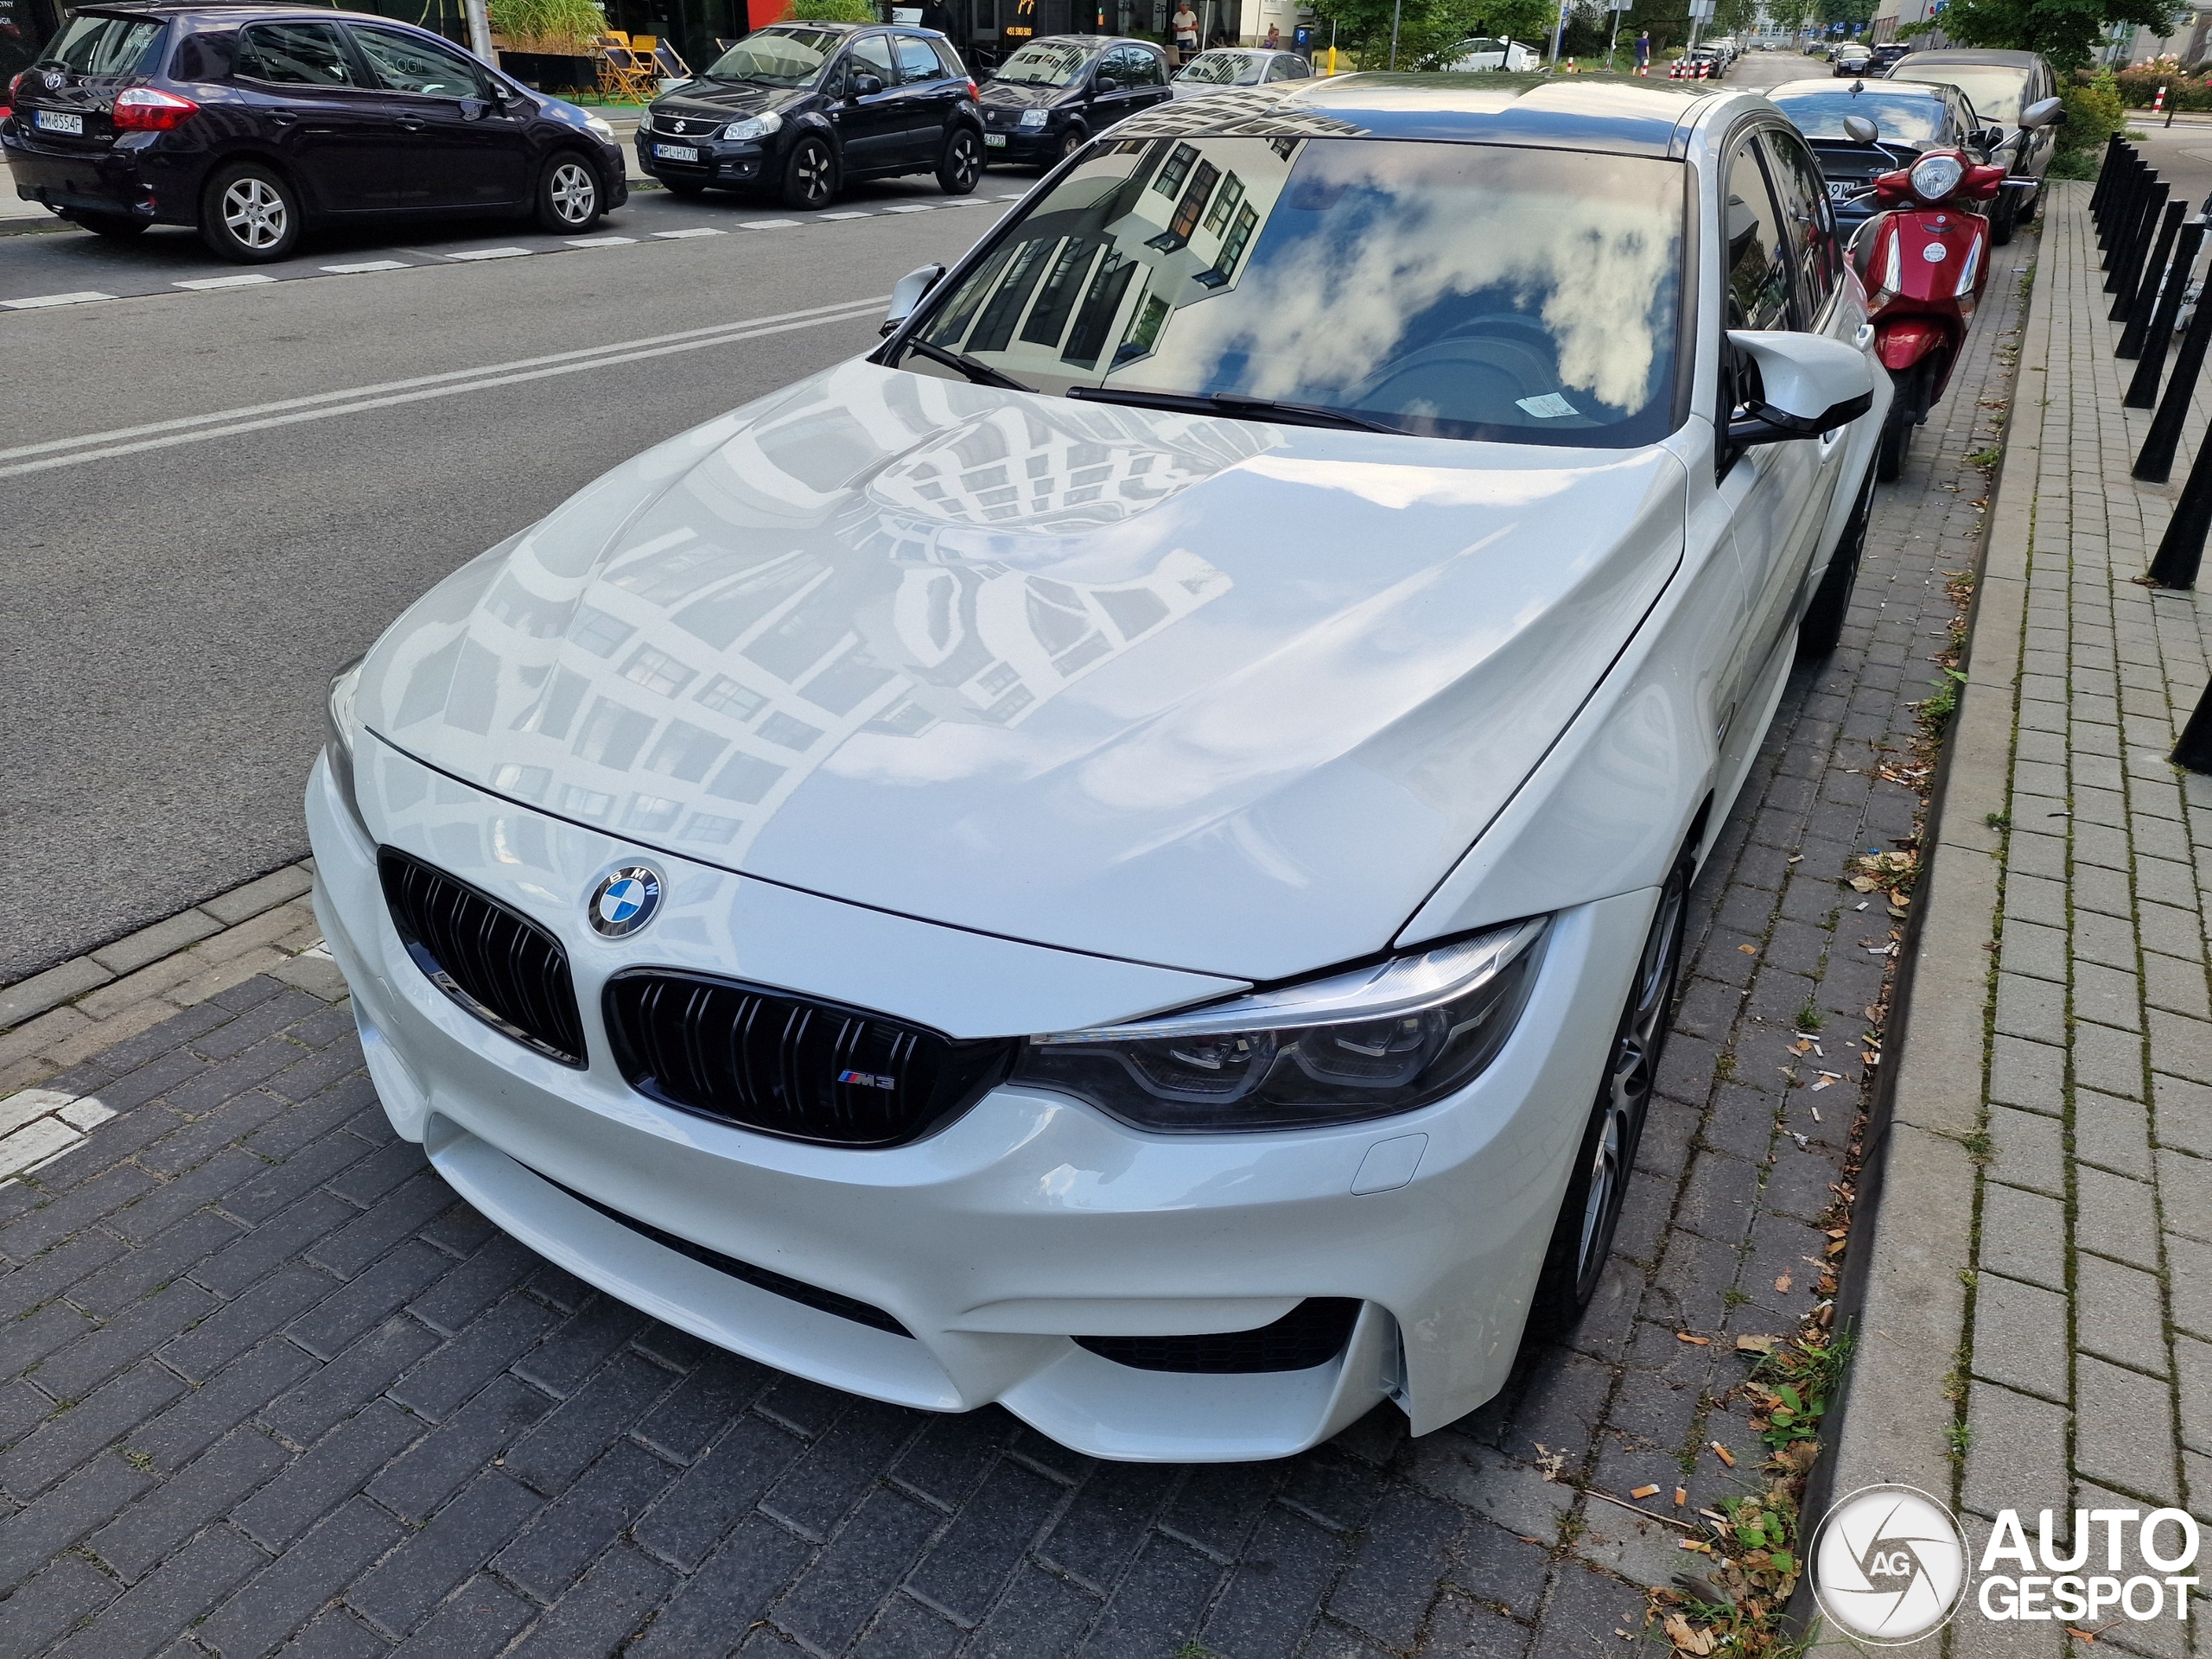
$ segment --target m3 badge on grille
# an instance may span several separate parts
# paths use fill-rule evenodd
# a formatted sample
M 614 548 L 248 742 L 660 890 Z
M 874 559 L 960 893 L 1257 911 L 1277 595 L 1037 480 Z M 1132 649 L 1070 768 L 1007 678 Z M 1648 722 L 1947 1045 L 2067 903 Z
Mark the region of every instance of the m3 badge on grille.
M 588 904 L 588 917 L 593 929 L 603 938 L 621 938 L 635 933 L 647 924 L 658 909 L 663 887 L 658 873 L 645 866 L 619 868 L 599 882 Z

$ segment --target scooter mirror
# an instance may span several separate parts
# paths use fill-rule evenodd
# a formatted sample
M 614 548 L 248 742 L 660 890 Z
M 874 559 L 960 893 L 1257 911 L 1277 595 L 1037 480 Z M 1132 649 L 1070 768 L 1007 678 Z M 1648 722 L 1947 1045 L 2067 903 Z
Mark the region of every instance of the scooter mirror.
M 2024 129 L 2034 129 L 2059 124 L 2063 120 L 2065 112 L 2063 99 L 2054 97 L 2040 100 L 2026 107 L 2020 115 L 2018 124 Z
M 1853 142 L 1862 144 L 1872 144 L 1879 138 L 1879 128 L 1874 121 L 1862 116 L 1850 115 L 1845 118 L 1843 124 L 1846 136 Z

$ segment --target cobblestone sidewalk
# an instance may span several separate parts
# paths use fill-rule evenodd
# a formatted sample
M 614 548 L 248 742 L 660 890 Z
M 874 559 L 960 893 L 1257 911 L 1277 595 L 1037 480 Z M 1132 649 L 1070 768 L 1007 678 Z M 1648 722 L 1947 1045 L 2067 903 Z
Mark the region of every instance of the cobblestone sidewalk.
M 2164 759 L 2207 678 L 2206 601 L 2138 585 L 2171 509 L 2173 490 L 2137 487 L 2126 475 L 2150 417 L 2123 415 L 2121 375 L 2082 185 L 2072 185 L 2048 211 L 2024 360 L 1926 902 L 1912 1028 L 1900 1074 L 1861 1344 L 1837 1459 L 1836 1490 L 1897 1479 L 1954 1499 L 1979 1543 L 1997 1510 L 2072 1511 L 2183 1506 L 2212 1519 L 2212 1010 L 2208 1002 L 2204 894 L 2212 886 L 2212 780 L 2178 773 Z M 1953 1654 L 2057 1655 L 2073 1645 L 2058 1624 L 1993 1624 L 1967 1611 L 1948 1633 Z M 2158 1623 L 2113 1623 L 2098 1643 L 2159 1656 L 2206 1650 L 2197 1617 L 2183 1624 L 2169 1610 Z M 2201 398 L 2176 485 L 2204 424 Z
M 1790 1330 L 1822 1294 L 1822 1214 L 1842 1166 L 1861 1067 L 1822 1092 L 1789 1046 L 1810 1010 L 1850 1054 L 1880 986 L 1890 922 L 1841 883 L 1849 856 L 1910 835 L 1914 797 L 1872 774 L 1881 750 L 1906 743 L 1951 616 L 1942 573 L 1972 565 L 1981 532 L 1968 454 L 1988 441 L 1984 401 L 2005 395 L 2019 269 L 2033 239 L 2005 252 L 1970 356 L 1898 487 L 1883 493 L 1843 647 L 1792 681 L 1765 754 L 1696 892 L 1688 979 L 1611 1274 L 1573 1343 L 1533 1353 L 1503 1398 L 1452 1428 L 1413 1442 L 1387 1407 L 1326 1447 L 1278 1465 L 1185 1468 L 1101 1465 L 1066 1453 L 995 1408 L 950 1419 L 881 1407 L 779 1376 L 654 1325 L 537 1260 L 467 1210 L 383 1122 L 342 1007 L 296 925 L 252 944 L 277 958 L 215 985 L 207 958 L 248 962 L 219 927 L 193 941 L 194 971 L 96 959 L 85 987 L 14 988 L 10 1084 L 78 1141 L 41 1143 L 0 1202 L 0 1654 L 544 1655 L 780 1653 L 1152 1659 L 1618 1654 L 1680 1561 L 1675 1530 L 1579 1491 L 1685 1487 L 1691 1510 L 1745 1484 L 1762 1450 L 1742 1415 L 1715 1402 L 1744 1372 L 1732 1335 Z M 147 986 L 126 1041 L 92 1039 L 99 1008 Z M 175 986 L 207 991 L 178 1013 L 149 1007 Z

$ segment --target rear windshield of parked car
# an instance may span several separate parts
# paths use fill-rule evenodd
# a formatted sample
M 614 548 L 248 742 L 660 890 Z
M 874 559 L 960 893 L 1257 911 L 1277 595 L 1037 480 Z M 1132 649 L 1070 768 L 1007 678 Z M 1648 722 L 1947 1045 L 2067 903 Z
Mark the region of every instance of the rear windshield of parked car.
M 1262 58 L 1230 53 L 1202 53 L 1179 72 L 1175 79 L 1187 82 L 1216 85 L 1258 85 L 1264 65 Z
M 1987 121 L 2008 124 L 2017 123 L 2031 71 L 1996 66 L 1924 67 L 1909 63 L 1910 74 L 1901 79 L 1949 85 L 1961 90 L 1980 116 Z
M 163 29 L 162 23 L 95 16 L 76 17 L 60 34 L 40 60 L 42 65 L 61 67 L 80 76 L 100 77 L 124 75 L 140 72 Z
M 755 33 L 728 51 L 706 71 L 707 79 L 726 81 L 747 81 L 773 87 L 794 87 L 811 84 L 843 39 L 842 34 L 820 30 L 771 29 Z
M 1503 147 L 1340 138 L 1214 137 L 1126 140 L 1097 151 L 1012 216 L 980 264 L 917 323 L 919 337 L 1044 392 L 1092 388 L 1174 397 L 1263 399 L 1324 410 L 1395 431 L 1433 436 L 1618 447 L 1653 441 L 1671 428 L 1686 205 L 1683 168 L 1668 160 Z M 945 373 L 943 364 L 911 353 L 898 360 L 919 373 Z
M 1925 92 L 1883 91 L 1869 86 L 1855 91 L 1843 87 L 1775 95 L 1774 100 L 1807 139 L 1847 139 L 1844 120 L 1853 114 L 1875 122 L 1883 142 L 1910 143 L 1932 142 L 1941 137 L 1946 105 L 1941 95 Z
M 995 73 L 995 80 L 1052 86 L 1064 86 L 1075 78 L 1089 60 L 1091 53 L 1084 48 L 1039 41 L 1025 47 L 1007 60 Z

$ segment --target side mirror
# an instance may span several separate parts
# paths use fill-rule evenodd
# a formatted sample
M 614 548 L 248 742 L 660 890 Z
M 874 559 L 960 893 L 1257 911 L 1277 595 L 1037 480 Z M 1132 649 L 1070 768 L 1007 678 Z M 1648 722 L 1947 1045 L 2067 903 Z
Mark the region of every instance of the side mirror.
M 1095 94 L 1102 95 L 1117 92 L 1121 88 L 1118 80 L 1110 76 L 1100 75 L 1094 79 L 1093 87 Z
M 1843 125 L 1846 136 L 1853 142 L 1861 144 L 1872 144 L 1879 138 L 1879 128 L 1874 121 L 1861 116 L 1851 115 L 1845 118 Z
M 906 321 L 926 295 L 944 274 L 946 267 L 934 264 L 918 268 L 901 278 L 895 285 L 886 317 L 879 330 L 880 336 L 887 337 Z
M 2063 99 L 2052 96 L 2029 105 L 2022 111 L 2018 120 L 2019 126 L 2024 130 L 2062 124 L 2067 118 Z
M 1730 422 L 1727 440 L 1737 448 L 1817 436 L 1854 420 L 1872 409 L 1875 385 L 1873 369 L 1863 351 L 1822 335 L 1785 331 L 1730 330 L 1726 336 L 1729 346 L 1751 358 L 1758 368 L 1763 393 L 1761 401 L 1746 406 L 1745 416 Z
M 881 93 L 885 89 L 885 84 L 880 78 L 872 74 L 863 73 L 853 76 L 849 83 L 849 99 L 856 100 Z

